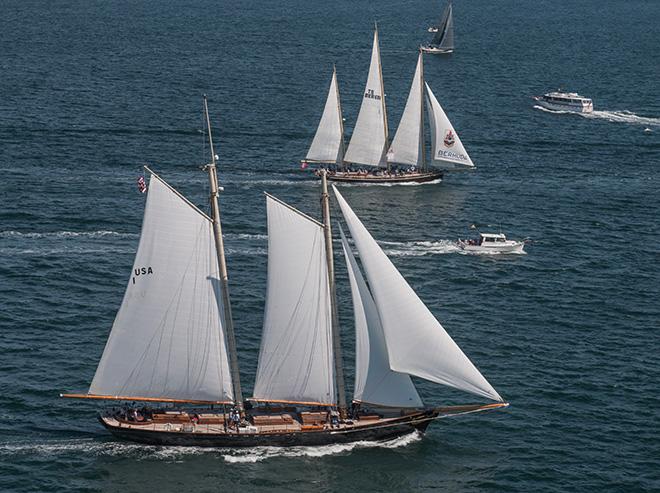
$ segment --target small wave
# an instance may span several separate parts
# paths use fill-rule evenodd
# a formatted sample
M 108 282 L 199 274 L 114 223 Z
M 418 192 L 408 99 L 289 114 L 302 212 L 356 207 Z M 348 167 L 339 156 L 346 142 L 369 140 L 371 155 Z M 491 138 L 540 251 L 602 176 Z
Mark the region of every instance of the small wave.
M 217 454 L 228 463 L 253 463 L 276 457 L 310 457 L 315 458 L 351 452 L 352 450 L 366 448 L 379 448 L 394 449 L 407 446 L 420 440 L 422 436 L 417 431 L 388 441 L 378 442 L 361 441 L 348 444 L 338 444 L 313 447 L 258 447 L 243 449 L 204 447 L 153 446 L 111 441 L 101 441 L 91 438 L 87 439 L 55 440 L 35 443 L 15 442 L 0 443 L 0 457 L 5 456 L 30 455 L 52 456 L 72 453 L 96 456 L 126 456 L 140 460 L 160 460 L 167 461 L 176 460 L 186 456 L 205 454 Z
M 447 240 L 440 240 L 436 241 L 422 241 L 400 242 L 391 242 L 383 241 L 379 242 L 384 248 L 385 253 L 390 256 L 420 256 L 452 253 L 460 250 L 455 241 Z
M 611 122 L 637 124 L 649 126 L 660 126 L 660 118 L 646 117 L 640 116 L 632 112 L 626 111 L 594 111 L 591 113 L 585 113 L 561 110 L 555 110 L 543 107 L 544 106 L 534 105 L 533 108 L 549 113 L 556 114 L 567 114 L 578 115 L 585 118 L 592 119 L 603 119 Z
M 117 237 L 122 238 L 137 238 L 139 235 L 135 233 L 127 233 L 103 230 L 97 231 L 78 231 L 80 232 L 70 231 L 42 232 L 22 232 L 10 230 L 8 231 L 0 231 L 0 238 L 27 238 L 31 239 L 46 238 L 57 238 L 61 239 L 82 237 L 89 238 Z
M 238 233 L 240 234 L 234 233 L 227 233 L 222 236 L 228 239 L 235 239 L 258 240 L 267 240 L 269 235 L 264 234 L 260 234 Z

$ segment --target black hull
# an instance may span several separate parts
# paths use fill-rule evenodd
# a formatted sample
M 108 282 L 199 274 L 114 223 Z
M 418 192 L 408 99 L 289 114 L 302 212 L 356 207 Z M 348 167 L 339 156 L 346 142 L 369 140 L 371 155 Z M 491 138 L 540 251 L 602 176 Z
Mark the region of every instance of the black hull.
M 366 183 L 370 184 L 385 183 L 389 184 L 412 183 L 422 183 L 434 181 L 443 178 L 443 173 L 435 170 L 434 172 L 422 173 L 416 175 L 384 176 L 377 176 L 369 175 L 365 176 L 336 174 L 327 176 L 328 180 L 337 182 L 354 183 Z
M 116 437 L 125 440 L 152 445 L 178 446 L 217 447 L 245 447 L 268 446 L 284 447 L 301 446 L 313 446 L 350 443 L 360 441 L 381 441 L 393 439 L 417 431 L 423 433 L 438 413 L 433 410 L 419 415 L 405 417 L 386 423 L 375 423 L 371 425 L 359 426 L 342 429 L 327 429 L 315 431 L 309 431 L 282 433 L 218 433 L 199 433 L 189 432 L 159 431 L 112 426 L 100 419 L 101 423 Z

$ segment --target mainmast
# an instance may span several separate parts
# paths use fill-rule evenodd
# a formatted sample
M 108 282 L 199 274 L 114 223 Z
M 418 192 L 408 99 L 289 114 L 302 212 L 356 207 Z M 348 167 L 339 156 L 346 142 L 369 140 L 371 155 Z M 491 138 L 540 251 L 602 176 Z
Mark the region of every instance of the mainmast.
M 377 22 L 375 24 L 375 31 L 376 41 L 378 49 L 378 63 L 380 84 L 382 99 L 381 97 L 382 105 L 382 111 L 384 127 L 384 131 L 385 141 L 384 148 L 386 164 L 388 173 L 390 170 L 390 164 L 387 158 L 387 154 L 390 146 L 388 132 L 388 127 L 386 107 L 384 85 L 382 71 L 382 64 L 381 60 L 380 51 Z
M 332 325 L 333 353 L 334 357 L 336 385 L 339 412 L 342 419 L 346 418 L 347 412 L 345 386 L 343 368 L 336 297 L 334 269 L 331 226 L 330 217 L 329 197 L 327 185 L 327 170 L 321 170 L 322 186 L 322 194 L 321 198 L 322 206 L 322 212 L 325 236 L 325 244 L 330 294 Z
M 236 345 L 228 286 L 228 279 L 218 201 L 219 191 L 216 164 L 216 156 L 213 144 L 210 120 L 206 95 L 204 95 L 204 109 L 211 155 L 211 163 L 205 166 L 209 174 L 210 188 L 210 199 L 212 211 L 213 229 L 220 276 L 224 319 L 223 323 L 226 334 L 226 340 L 229 357 L 229 363 L 235 404 L 242 417 L 244 413 L 243 399 L 240 381 L 240 375 L 238 365 Z
M 420 103 L 421 107 L 420 116 L 421 150 L 421 168 L 423 172 L 427 169 L 425 156 L 426 152 L 425 145 L 425 139 L 424 116 L 424 80 L 423 57 L 423 52 L 420 47 L 419 53 L 420 69 Z
M 340 128 L 340 160 L 336 164 L 341 166 L 342 169 L 345 170 L 345 165 L 344 158 L 345 152 L 344 133 L 343 116 L 342 114 L 340 97 L 337 79 L 336 71 L 336 67 L 333 63 L 333 76 L 336 90 L 338 111 Z

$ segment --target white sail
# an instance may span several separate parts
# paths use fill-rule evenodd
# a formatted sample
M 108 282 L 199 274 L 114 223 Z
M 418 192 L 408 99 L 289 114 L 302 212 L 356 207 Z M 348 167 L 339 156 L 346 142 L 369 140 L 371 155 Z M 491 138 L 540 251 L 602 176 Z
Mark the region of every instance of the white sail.
M 224 332 L 221 320 L 221 298 L 217 259 L 211 220 L 185 200 L 158 177 L 151 176 L 139 245 L 128 286 L 99 365 L 89 390 L 89 394 L 109 396 L 142 397 L 232 402 L 232 388 Z
M 438 166 L 447 169 L 466 168 L 475 167 L 463 145 L 459 137 L 438 101 L 435 97 L 428 84 L 425 84 L 427 95 L 427 105 L 432 142 L 432 163 Z
M 460 349 L 394 266 L 334 186 L 334 191 L 345 219 L 358 250 L 381 321 L 386 341 L 390 365 L 393 370 L 412 375 L 462 390 L 497 401 L 503 401 L 499 395 Z
M 336 70 L 333 70 L 331 82 L 323 113 L 313 140 L 308 152 L 306 156 L 306 160 L 317 162 L 330 163 L 341 163 L 343 160 L 343 126 L 336 73 Z
M 424 129 L 423 124 L 423 65 L 422 52 L 420 51 L 416 68 L 407 102 L 394 138 L 388 153 L 388 161 L 416 166 L 423 166 L 423 147 L 424 143 L 423 136 Z
M 331 309 L 323 225 L 267 195 L 268 237 L 268 278 L 264 325 L 254 392 L 255 400 L 303 402 L 330 404 L 336 403 L 332 341 Z
M 378 30 L 374 34 L 371 62 L 366 86 L 358 116 L 344 160 L 353 163 L 371 166 L 386 165 L 387 123 L 378 38 Z
M 390 367 L 385 340 L 381 323 L 374 301 L 344 234 L 340 227 L 341 238 L 349 276 L 353 303 L 356 334 L 356 374 L 354 394 L 354 401 L 393 407 L 423 407 L 422 402 L 409 376 L 405 374 L 392 371 Z

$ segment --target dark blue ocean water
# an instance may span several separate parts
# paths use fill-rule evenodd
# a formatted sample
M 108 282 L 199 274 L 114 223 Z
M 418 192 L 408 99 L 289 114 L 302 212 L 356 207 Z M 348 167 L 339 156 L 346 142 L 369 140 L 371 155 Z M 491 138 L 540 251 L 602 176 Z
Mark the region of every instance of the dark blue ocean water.
M 277 2 L 0 0 L 0 491 L 66 491 L 643 491 L 660 490 L 660 335 L 660 198 L 660 2 L 652 0 L 454 2 L 457 49 L 453 57 L 425 57 L 425 76 L 459 132 L 478 169 L 472 173 L 448 175 L 440 185 L 343 188 L 345 197 L 455 340 L 512 406 L 505 412 L 436 422 L 423 440 L 410 437 L 385 446 L 329 447 L 314 449 L 233 451 L 144 447 L 115 441 L 94 420 L 98 404 L 58 399 L 61 391 L 87 391 L 128 278 L 139 235 L 144 198 L 134 187 L 141 165 L 148 164 L 200 206 L 205 207 L 206 177 L 196 168 L 207 161 L 202 134 L 201 93 L 208 93 L 225 192 L 221 199 L 243 382 L 249 395 L 255 371 L 264 302 L 266 257 L 264 189 L 318 216 L 318 184 L 296 166 L 311 140 L 326 95 L 332 63 L 336 62 L 348 132 L 354 123 L 368 68 L 373 22 L 378 20 L 391 129 L 397 128 L 416 61 L 416 47 L 429 36 L 424 29 L 440 15 L 442 4 L 419 0 L 374 2 L 291 0 Z M 532 237 L 527 256 L 485 257 L 459 255 L 449 247 L 473 222 L 515 238 Z M 593 97 L 597 113 L 590 118 L 535 110 L 529 97 L 560 86 Z M 346 363 L 351 376 L 353 348 L 345 269 L 338 267 Z M 471 402 L 471 397 L 420 381 L 419 389 L 429 403 Z

